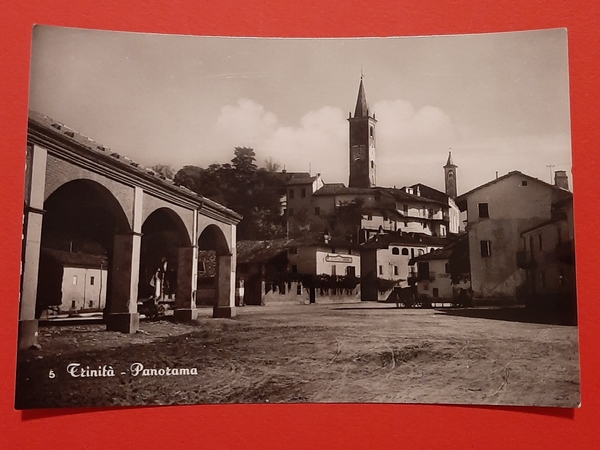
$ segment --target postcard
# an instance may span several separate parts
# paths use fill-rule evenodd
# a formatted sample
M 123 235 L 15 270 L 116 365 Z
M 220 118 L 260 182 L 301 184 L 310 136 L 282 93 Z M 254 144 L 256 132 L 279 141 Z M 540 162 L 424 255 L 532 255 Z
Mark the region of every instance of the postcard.
M 68 407 L 242 403 L 416 403 L 579 407 L 580 396 L 567 42 L 566 29 L 470 35 L 338 39 L 240 38 L 146 34 L 36 26 L 33 31 L 25 174 L 21 281 L 15 405 L 17 409 Z

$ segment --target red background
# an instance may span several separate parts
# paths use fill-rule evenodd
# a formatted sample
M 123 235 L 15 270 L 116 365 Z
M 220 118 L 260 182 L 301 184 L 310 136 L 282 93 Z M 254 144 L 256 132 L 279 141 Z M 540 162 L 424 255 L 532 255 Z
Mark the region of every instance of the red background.
M 130 1 L 5 0 L 0 11 L 0 268 L 0 325 L 0 448 L 242 448 L 438 448 L 600 448 L 596 432 L 600 401 L 599 383 L 600 367 L 596 350 L 600 307 L 595 289 L 593 268 L 598 254 L 597 227 L 597 189 L 599 128 L 596 122 L 599 116 L 600 5 L 590 0 L 403 0 L 378 0 L 350 5 L 332 0 L 216 0 L 212 2 L 188 0 Z M 574 411 L 545 408 L 467 407 L 400 405 L 276 405 L 160 407 L 152 408 L 44 410 L 21 412 L 13 410 L 13 401 L 17 324 L 24 153 L 26 134 L 28 79 L 31 27 L 35 24 L 162 33 L 207 35 L 329 37 L 474 33 L 562 27 L 568 28 L 570 71 L 573 160 L 581 353 L 582 407 Z

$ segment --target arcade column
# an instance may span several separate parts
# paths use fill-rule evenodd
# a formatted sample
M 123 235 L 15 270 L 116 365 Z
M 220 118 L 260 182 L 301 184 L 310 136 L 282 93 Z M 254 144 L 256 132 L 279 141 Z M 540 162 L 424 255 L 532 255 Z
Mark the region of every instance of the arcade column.
M 217 296 L 216 303 L 213 309 L 213 318 L 229 318 L 235 316 L 235 265 L 233 255 L 217 255 Z
M 176 308 L 174 312 L 174 318 L 178 321 L 189 321 L 194 320 L 198 317 L 198 312 L 195 301 L 196 287 L 196 276 L 198 264 L 198 255 L 197 246 L 179 249 L 177 280 L 176 303 Z
M 18 337 L 18 349 L 27 349 L 37 344 L 38 328 L 38 321 L 35 316 L 42 229 L 47 151 L 40 147 L 34 146 L 27 149 L 27 158 L 25 200 L 26 205 L 24 213 L 24 246 L 22 266 L 22 285 L 20 303 Z
M 107 329 L 127 333 L 135 333 L 139 328 L 139 315 L 137 308 L 139 273 L 141 250 L 141 242 L 142 202 L 143 192 L 141 188 L 136 187 L 134 192 L 133 223 L 133 231 L 114 236 L 114 245 L 109 277 L 110 289 L 110 298 L 107 302 L 108 313 L 106 317 Z

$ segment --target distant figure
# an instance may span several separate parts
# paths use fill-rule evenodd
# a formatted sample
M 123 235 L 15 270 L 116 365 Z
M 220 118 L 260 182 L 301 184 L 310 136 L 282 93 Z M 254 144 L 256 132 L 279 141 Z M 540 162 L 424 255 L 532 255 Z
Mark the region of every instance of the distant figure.
M 152 297 L 156 300 L 164 297 L 165 289 L 166 275 L 168 268 L 168 263 L 166 257 L 163 257 L 160 264 L 152 278 L 150 284 L 154 289 L 154 293 Z
M 237 287 L 235 295 L 236 295 L 236 302 L 238 306 L 245 306 L 244 301 L 244 291 L 245 293 L 244 284 L 244 280 L 240 279 Z

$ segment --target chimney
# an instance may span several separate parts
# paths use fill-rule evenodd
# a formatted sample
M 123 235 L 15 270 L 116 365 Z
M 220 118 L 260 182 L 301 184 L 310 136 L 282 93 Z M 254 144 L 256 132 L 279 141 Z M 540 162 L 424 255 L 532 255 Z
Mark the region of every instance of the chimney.
M 554 184 L 557 187 L 567 190 L 569 190 L 569 182 L 568 177 L 566 171 L 555 171 Z

